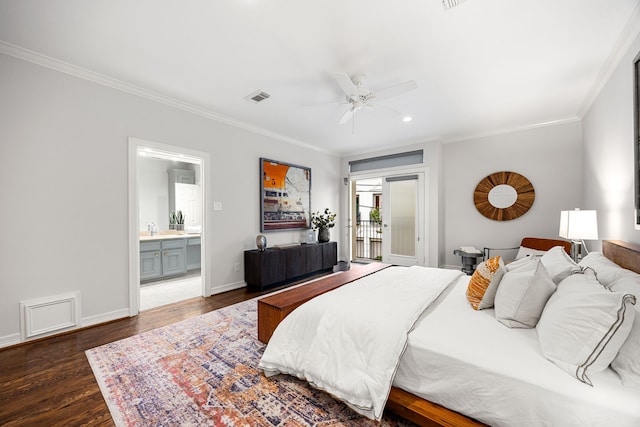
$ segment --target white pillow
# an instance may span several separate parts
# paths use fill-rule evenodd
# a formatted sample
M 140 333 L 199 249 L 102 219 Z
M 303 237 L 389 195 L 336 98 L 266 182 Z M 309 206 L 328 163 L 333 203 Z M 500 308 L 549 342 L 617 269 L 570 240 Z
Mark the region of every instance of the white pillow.
M 516 270 L 535 270 L 537 267 L 540 258 L 536 258 L 529 256 L 514 261 L 504 265 L 507 272 Z
M 542 262 L 554 283 L 559 284 L 562 280 L 570 275 L 574 271 L 581 270 L 578 266 L 568 255 L 562 246 L 555 246 L 548 251 L 540 258 Z
M 518 260 L 527 257 L 535 258 L 539 258 L 540 257 L 546 253 L 546 251 L 529 248 L 521 246 L 518 251 L 516 255 L 515 260 Z
M 496 319 L 510 328 L 531 328 L 535 327 L 549 298 L 556 289 L 556 284 L 552 281 L 543 265 L 538 260 L 534 260 L 536 269 L 522 268 L 507 272 L 502 279 L 494 301 Z
M 536 328 L 543 355 L 558 366 L 584 383 L 592 385 L 587 372 L 598 372 L 607 368 L 629 335 L 636 313 L 632 306 L 636 298 L 631 294 L 620 292 L 612 292 L 600 285 L 593 274 L 573 274 L 560 283 L 556 291 L 547 302 Z
M 610 260 L 600 253 L 596 252 L 591 252 L 580 261 L 579 265 L 582 269 L 591 268 L 596 271 L 598 280 L 602 284 L 607 287 L 610 287 L 612 283 L 621 278 L 627 276 L 632 276 L 637 274 L 629 270 L 622 268 Z
M 617 292 L 625 292 L 633 294 L 637 298 L 635 307 L 636 313 L 630 334 L 611 364 L 612 369 L 616 371 L 621 378 L 622 382 L 625 386 L 640 388 L 640 275 L 636 274 L 634 278 L 630 276 L 621 278 L 612 284 L 610 289 Z

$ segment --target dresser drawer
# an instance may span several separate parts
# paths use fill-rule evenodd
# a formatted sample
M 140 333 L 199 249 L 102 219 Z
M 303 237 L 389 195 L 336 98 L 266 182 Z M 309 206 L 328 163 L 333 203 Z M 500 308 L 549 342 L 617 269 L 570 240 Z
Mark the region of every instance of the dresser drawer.
M 161 242 L 159 241 L 151 241 L 149 242 L 140 242 L 140 251 L 143 252 L 152 251 L 156 251 L 161 249 Z
M 185 248 L 186 244 L 185 239 L 177 239 L 173 240 L 163 240 L 162 243 L 162 249 L 168 249 Z

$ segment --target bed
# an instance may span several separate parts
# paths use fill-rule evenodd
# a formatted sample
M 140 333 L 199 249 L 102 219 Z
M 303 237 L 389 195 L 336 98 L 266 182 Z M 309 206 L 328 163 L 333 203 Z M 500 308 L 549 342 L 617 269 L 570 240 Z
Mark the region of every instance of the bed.
M 599 361 L 590 361 L 589 370 L 576 371 L 549 357 L 557 359 L 557 355 L 548 351 L 546 338 L 554 327 L 552 312 L 561 316 L 566 310 L 548 310 L 550 314 L 543 312 L 538 321 L 546 327 L 506 327 L 500 309 L 501 322 L 496 321 L 498 307 L 479 310 L 469 310 L 468 292 L 470 276 L 448 276 L 442 287 L 434 289 L 423 310 L 420 304 L 415 304 L 418 315 L 410 318 L 406 341 L 400 343 L 400 360 L 391 370 L 393 383 L 391 389 L 381 388 L 388 393 L 385 408 L 421 425 L 579 425 L 640 425 L 640 388 L 621 383 L 620 373 L 609 366 L 595 372 L 595 366 Z M 604 241 L 602 255 L 620 265 L 614 270 L 600 268 L 606 259 L 598 259 L 596 254 L 578 272 L 560 280 L 563 292 L 553 292 L 544 309 L 557 306 L 571 289 L 581 289 L 578 281 L 595 280 L 595 270 L 602 270 L 598 280 L 605 280 L 610 284 L 622 280 L 629 291 L 619 298 L 629 314 L 615 326 L 616 335 L 609 336 L 606 343 L 620 341 L 618 348 L 627 345 L 640 323 L 634 323 L 633 293 L 640 284 L 637 277 L 631 275 L 640 271 L 640 247 L 616 241 Z M 316 283 L 266 298 L 268 305 L 277 305 L 277 298 L 285 299 L 290 308 L 293 300 L 287 298 L 287 292 L 303 292 L 307 301 L 316 287 L 326 292 L 322 285 Z M 369 283 L 375 283 L 375 275 L 390 274 L 390 270 L 381 268 L 377 273 L 367 272 Z M 521 273 L 514 263 L 509 280 Z M 258 311 L 259 323 L 264 314 L 259 300 Z M 263 367 L 267 373 L 272 367 L 268 359 Z M 353 283 L 342 292 L 353 292 Z M 339 392 L 329 389 L 333 395 L 342 398 Z M 339 288 L 334 276 L 332 288 Z M 271 353 L 271 341 L 264 354 Z M 608 348 L 599 350 L 598 356 L 607 352 Z M 298 375 L 285 367 L 281 371 Z M 619 331 L 624 328 L 626 332 L 624 339 Z M 349 282 L 354 279 L 352 273 L 345 281 Z M 386 299 L 392 300 L 394 295 L 384 295 Z M 348 294 L 352 300 L 357 293 Z M 274 336 L 278 338 L 279 325 Z M 549 271 L 556 267 L 547 265 Z
M 564 240 L 530 237 L 523 237 L 519 246 L 506 248 L 498 248 L 484 247 L 483 252 L 483 256 L 485 260 L 490 258 L 492 252 L 502 253 L 505 251 L 518 251 L 515 258 L 525 255 L 535 255 L 547 251 L 555 246 L 562 246 L 569 255 L 571 252 L 571 243 L 565 240 Z

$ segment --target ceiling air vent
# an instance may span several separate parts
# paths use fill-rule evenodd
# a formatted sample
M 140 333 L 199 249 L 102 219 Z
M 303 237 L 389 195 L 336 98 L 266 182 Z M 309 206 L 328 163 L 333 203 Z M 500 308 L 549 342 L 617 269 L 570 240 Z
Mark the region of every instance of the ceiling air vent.
M 466 0 L 442 0 L 442 4 L 444 9 L 446 10 L 454 7 Z
M 267 93 L 262 91 L 257 91 L 247 96 L 244 98 L 248 101 L 255 102 L 253 103 L 258 103 L 265 100 L 269 98 L 271 96 Z

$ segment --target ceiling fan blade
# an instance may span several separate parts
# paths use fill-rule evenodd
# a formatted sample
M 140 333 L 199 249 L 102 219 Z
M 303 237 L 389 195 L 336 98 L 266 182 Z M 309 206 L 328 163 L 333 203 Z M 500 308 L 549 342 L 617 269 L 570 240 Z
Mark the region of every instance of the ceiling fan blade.
M 336 101 L 332 102 L 326 102 L 310 104 L 299 104 L 300 107 L 320 107 L 331 106 L 348 105 L 349 103 L 345 101 Z
M 396 119 L 400 120 L 403 119 L 406 115 L 399 111 L 395 109 L 385 105 L 376 103 L 377 104 L 371 104 L 370 107 L 375 107 L 376 109 L 380 109 L 391 115 Z
M 349 96 L 357 93 L 357 88 L 352 81 L 349 75 L 345 73 L 340 72 L 336 72 L 332 74 L 336 81 L 346 95 Z
M 353 108 L 351 108 L 347 111 L 346 111 L 339 121 L 339 125 L 341 125 L 347 123 L 354 115 L 355 109 Z
M 413 90 L 417 88 L 417 83 L 412 80 L 403 83 L 380 90 L 375 92 L 375 96 L 376 100 L 381 100 L 388 99 Z

